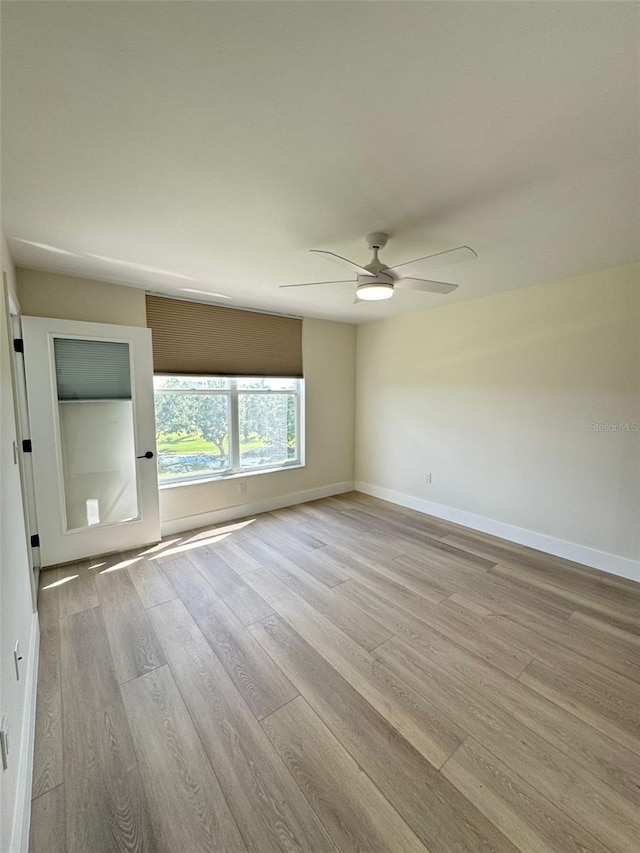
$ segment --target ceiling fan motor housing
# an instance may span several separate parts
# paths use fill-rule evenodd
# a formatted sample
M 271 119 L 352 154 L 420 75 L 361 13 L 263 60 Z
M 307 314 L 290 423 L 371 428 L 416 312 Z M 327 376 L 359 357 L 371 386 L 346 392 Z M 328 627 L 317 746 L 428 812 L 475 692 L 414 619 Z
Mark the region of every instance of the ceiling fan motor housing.
M 358 275 L 357 278 L 358 286 L 365 285 L 379 284 L 388 285 L 393 285 L 394 279 L 392 276 L 382 271 L 374 273 L 373 270 L 371 275 Z

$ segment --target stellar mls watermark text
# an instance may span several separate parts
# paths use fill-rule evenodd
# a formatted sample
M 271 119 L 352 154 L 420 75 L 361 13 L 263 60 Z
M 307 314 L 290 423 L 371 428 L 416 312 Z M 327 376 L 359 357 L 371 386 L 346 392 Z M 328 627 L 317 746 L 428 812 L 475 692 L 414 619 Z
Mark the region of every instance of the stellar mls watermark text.
M 591 422 L 589 425 L 590 430 L 594 432 L 636 432 L 640 431 L 640 423 L 634 422 Z

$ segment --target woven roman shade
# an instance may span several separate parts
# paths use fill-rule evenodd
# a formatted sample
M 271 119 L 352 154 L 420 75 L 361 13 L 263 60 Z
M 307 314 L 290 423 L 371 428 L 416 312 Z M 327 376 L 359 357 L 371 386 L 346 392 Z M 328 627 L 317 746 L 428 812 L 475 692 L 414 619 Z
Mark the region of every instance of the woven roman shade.
M 298 319 L 155 296 L 146 295 L 147 325 L 152 331 L 154 372 L 163 374 L 196 375 L 302 377 L 302 320 Z

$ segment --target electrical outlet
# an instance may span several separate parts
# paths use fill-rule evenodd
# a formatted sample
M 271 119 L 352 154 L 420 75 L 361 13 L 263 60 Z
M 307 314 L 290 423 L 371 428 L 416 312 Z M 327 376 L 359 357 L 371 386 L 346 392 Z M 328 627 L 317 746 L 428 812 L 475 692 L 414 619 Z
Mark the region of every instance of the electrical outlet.
M 247 490 L 247 484 L 245 483 L 242 483 L 238 484 L 238 494 L 241 495 L 245 495 Z
M 425 485 L 430 485 L 432 482 L 432 476 L 431 472 L 424 472 L 423 479 L 424 486 Z
M 9 736 L 7 715 L 5 713 L 0 724 L 0 752 L 2 764 L 2 769 L 6 770 L 8 766 L 9 744 Z
M 16 676 L 16 678 L 19 682 L 20 678 L 20 663 L 23 659 L 22 655 L 20 654 L 19 641 L 17 638 L 14 645 L 14 661 Z

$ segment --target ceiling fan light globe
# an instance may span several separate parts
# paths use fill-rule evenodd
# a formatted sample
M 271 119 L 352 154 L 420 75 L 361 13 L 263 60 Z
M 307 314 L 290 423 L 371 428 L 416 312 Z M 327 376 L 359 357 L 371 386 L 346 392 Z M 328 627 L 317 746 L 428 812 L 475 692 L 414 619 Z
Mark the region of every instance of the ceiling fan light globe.
M 392 297 L 394 292 L 393 284 L 381 282 L 367 284 L 360 284 L 357 289 L 356 293 L 358 300 L 371 301 L 381 301 Z

